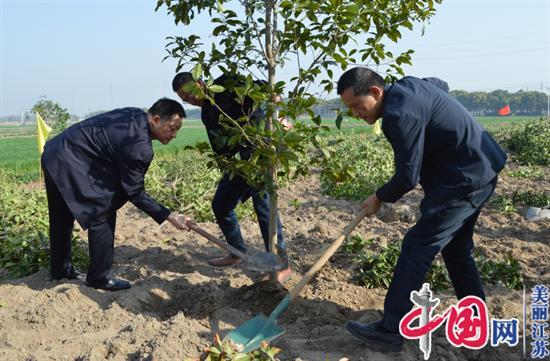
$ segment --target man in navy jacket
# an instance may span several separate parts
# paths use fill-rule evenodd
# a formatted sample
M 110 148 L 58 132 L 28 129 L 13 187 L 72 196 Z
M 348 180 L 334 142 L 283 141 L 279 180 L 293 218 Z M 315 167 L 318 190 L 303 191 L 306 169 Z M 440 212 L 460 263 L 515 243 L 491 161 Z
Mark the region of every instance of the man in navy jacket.
M 238 80 L 234 78 L 223 75 L 217 78 L 213 83 L 226 87 L 225 91 L 214 95 L 214 104 L 207 99 L 196 97 L 184 90 L 185 85 L 194 81 L 191 72 L 180 72 L 174 77 L 172 85 L 174 90 L 183 101 L 201 108 L 201 120 L 205 126 L 212 149 L 218 155 L 232 156 L 238 153 L 241 159 L 245 160 L 249 158 L 252 151 L 248 145 L 244 144 L 228 145 L 227 140 L 231 134 L 229 130 L 225 129 L 220 120 L 228 116 L 235 120 L 248 116 L 253 121 L 259 121 L 264 115 L 262 111 L 252 109 L 253 100 L 246 96 L 242 104 L 236 100 L 237 96 L 235 92 L 230 90 L 230 86 L 238 86 Z M 211 205 L 218 224 L 228 243 L 246 253 L 246 249 L 237 218 L 235 213 L 235 209 L 239 202 L 244 203 L 248 198 L 252 198 L 253 205 L 259 224 L 266 250 L 268 250 L 269 232 L 269 195 L 265 192 L 250 186 L 243 177 L 237 175 L 230 179 L 229 175 L 225 173 L 219 183 Z M 213 266 L 228 266 L 240 262 L 239 258 L 230 254 L 223 257 L 211 259 L 207 262 Z M 283 234 L 282 223 L 278 217 L 277 224 L 277 244 L 280 255 L 286 258 L 286 247 Z M 283 282 L 291 275 L 291 269 L 289 267 L 278 273 L 278 281 Z M 199 80 L 199 86 L 204 87 L 204 83 Z
M 44 172 L 48 202 L 50 226 L 50 272 L 52 278 L 58 280 L 63 278 L 76 279 L 78 275 L 71 263 L 71 237 L 75 218 L 83 229 L 88 229 L 90 263 L 86 279 L 87 285 L 100 289 L 115 290 L 129 288 L 131 283 L 113 277 L 111 270 L 113 260 L 116 211 L 129 200 L 159 223 L 167 220 L 179 229 L 188 229 L 187 219 L 171 212 L 148 195 L 144 188 L 144 176 L 153 158 L 152 140 L 156 139 L 165 144 L 175 137 L 185 115 L 183 107 L 174 100 L 163 98 L 154 103 L 147 113 L 137 108 L 123 108 L 104 113 L 75 124 L 46 142 L 41 161 Z
M 401 250 L 385 300 L 383 319 L 367 324 L 351 321 L 345 327 L 358 339 L 383 351 L 396 351 L 401 349 L 403 339 L 399 333 L 399 322 L 412 306 L 410 299 L 411 291 L 420 289 L 428 269 L 437 253 L 441 252 L 458 299 L 471 295 L 485 299 L 481 282 L 472 255 L 474 226 L 483 206 L 494 190 L 498 172 L 503 169 L 506 161 L 506 154 L 460 103 L 448 93 L 448 85 L 440 79 L 406 77 L 392 84 L 386 85 L 382 77 L 369 69 L 360 67 L 348 70 L 339 78 L 337 90 L 344 104 L 358 117 L 373 125 L 378 118 L 383 117 L 382 130 L 394 150 L 395 172 L 392 178 L 364 201 L 363 205 L 371 215 L 379 211 L 382 202 L 394 203 L 420 183 L 426 195 L 420 205 L 421 217 L 404 238 Z

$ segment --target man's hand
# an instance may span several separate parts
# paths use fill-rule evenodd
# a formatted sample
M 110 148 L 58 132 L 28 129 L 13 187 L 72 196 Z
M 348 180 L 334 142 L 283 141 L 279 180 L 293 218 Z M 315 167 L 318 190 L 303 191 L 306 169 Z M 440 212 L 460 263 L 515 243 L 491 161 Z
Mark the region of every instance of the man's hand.
M 375 214 L 380 210 L 382 203 L 382 202 L 377 196 L 374 192 L 368 198 L 364 200 L 362 204 L 363 208 L 367 209 L 367 216 L 371 216 Z
M 177 228 L 182 230 L 186 230 L 189 231 L 190 229 L 190 225 L 194 223 L 191 219 L 187 217 L 182 214 L 178 214 L 173 212 L 168 216 L 167 221 L 168 221 Z
M 276 112 L 277 114 L 276 116 L 283 129 L 283 130 L 287 131 L 293 128 L 294 127 L 293 125 L 287 118 L 278 116 L 278 112 Z M 282 96 L 275 93 L 272 97 L 272 101 L 276 104 L 282 102 Z
M 272 96 L 272 100 L 274 103 L 278 103 L 282 102 L 282 96 L 278 94 L 273 94 Z
M 284 131 L 287 131 L 293 128 L 294 126 L 288 119 L 283 117 L 279 117 L 278 120 L 282 127 Z

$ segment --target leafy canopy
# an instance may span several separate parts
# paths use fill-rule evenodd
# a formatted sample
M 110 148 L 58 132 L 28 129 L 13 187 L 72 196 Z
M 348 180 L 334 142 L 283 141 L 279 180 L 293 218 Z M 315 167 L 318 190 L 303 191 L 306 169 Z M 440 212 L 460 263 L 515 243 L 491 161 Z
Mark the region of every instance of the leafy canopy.
M 52 126 L 54 134 L 61 132 L 67 128 L 70 116 L 66 109 L 61 106 L 60 104 L 48 99 L 43 95 L 40 100 L 33 105 L 32 110 L 33 113 L 39 113 L 46 123 Z
M 330 93 L 334 88 L 333 72 L 359 63 L 367 65 L 387 65 L 387 77 L 391 78 L 397 74 L 403 75 L 402 65 L 411 63 L 412 49 L 395 54 L 387 50 L 386 43 L 398 43 L 404 29 L 412 30 L 414 23 L 424 24 L 435 12 L 435 4 L 442 0 L 285 0 L 247 1 L 206 0 L 184 1 L 158 0 L 156 10 L 164 7 L 177 24 L 182 24 L 185 32 L 201 13 L 207 14 L 214 25 L 211 33 L 212 45 L 207 49 L 202 38 L 192 33 L 169 37 L 166 49 L 169 57 L 177 59 L 177 70 L 193 67 L 193 74 L 196 80 L 200 77 L 205 80 L 205 89 L 196 86 L 194 91 L 213 102 L 215 95 L 226 88 L 213 83 L 212 74 L 217 70 L 234 77 L 241 75 L 241 82 L 232 88 L 242 105 L 247 98 L 253 101 L 252 111 L 265 110 L 265 122 L 253 122 L 248 115 L 238 119 L 222 119 L 224 126 L 231 131 L 223 141 L 232 144 L 249 144 L 254 150 L 251 159 L 243 161 L 236 158 L 212 161 L 211 165 L 221 165 L 228 172 L 244 176 L 251 184 L 267 186 L 270 193 L 276 191 L 276 178 L 308 173 L 309 166 L 317 164 L 318 159 L 308 157 L 307 153 L 311 146 L 321 149 L 324 145 L 318 135 L 329 130 L 311 110 L 319 95 L 309 89 L 318 88 Z M 277 80 L 277 74 L 290 62 L 297 64 L 298 69 L 289 82 Z M 273 118 L 276 113 L 291 120 L 296 126 L 287 132 Z M 274 103 L 275 94 L 283 94 L 287 97 L 280 103 Z M 210 148 L 204 143 L 200 148 L 205 152 Z M 335 155 L 325 151 L 326 156 Z

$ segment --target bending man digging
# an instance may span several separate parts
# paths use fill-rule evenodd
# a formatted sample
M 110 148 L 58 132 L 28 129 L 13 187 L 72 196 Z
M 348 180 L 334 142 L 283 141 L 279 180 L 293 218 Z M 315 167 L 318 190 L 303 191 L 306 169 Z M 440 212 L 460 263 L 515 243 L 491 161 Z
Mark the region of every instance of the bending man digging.
M 429 268 L 437 253 L 441 252 L 456 294 L 459 299 L 470 295 L 485 299 L 483 288 L 472 254 L 474 227 L 482 207 L 494 191 L 498 172 L 503 169 L 506 161 L 506 154 L 460 103 L 448 93 L 448 87 L 446 83 L 436 78 L 421 79 L 413 77 L 406 77 L 392 84 L 386 84 L 381 76 L 366 68 L 354 68 L 345 72 L 338 81 L 337 91 L 345 105 L 358 117 L 373 125 L 378 118 L 383 117 L 382 130 L 394 150 L 395 172 L 392 178 L 364 201 L 363 205 L 372 215 L 379 211 L 382 202 L 394 203 L 420 183 L 426 195 L 420 205 L 421 217 L 404 237 L 401 250 L 385 300 L 383 319 L 367 324 L 351 321 L 346 324 L 347 330 L 359 340 L 382 351 L 399 351 L 404 341 L 398 330 L 400 320 L 413 307 L 410 298 L 411 291 L 420 289 Z
M 188 220 L 175 214 L 149 196 L 144 189 L 144 176 L 153 158 L 152 140 L 156 139 L 165 145 L 175 137 L 185 116 L 184 108 L 174 100 L 163 98 L 154 103 L 147 113 L 138 108 L 117 109 L 85 120 L 72 126 L 47 142 L 41 160 L 44 171 L 49 211 L 50 235 L 50 271 L 52 279 L 58 280 L 64 278 L 73 279 L 80 278 L 71 261 L 71 238 L 75 219 L 88 233 L 90 263 L 85 283 L 91 287 L 108 290 L 118 290 L 130 288 L 130 282 L 115 278 L 112 274 L 112 267 L 114 251 L 114 236 L 117 210 L 129 200 L 159 223 L 167 220 L 179 229 L 188 229 Z
M 214 95 L 215 105 L 210 100 L 196 97 L 184 90 L 187 83 L 194 82 L 191 72 L 181 72 L 174 77 L 172 84 L 173 89 L 184 102 L 201 108 L 201 119 L 206 129 L 212 150 L 219 155 L 232 156 L 239 154 L 241 160 L 249 160 L 252 150 L 244 144 L 228 145 L 224 139 L 224 128 L 220 122 L 224 116 L 228 116 L 235 120 L 248 116 L 254 121 L 259 121 L 263 115 L 260 111 L 252 112 L 253 101 L 246 96 L 242 105 L 236 101 L 237 95 L 232 91 L 228 90 Z M 212 204 L 212 208 L 217 222 L 228 243 L 242 252 L 246 252 L 246 248 L 235 211 L 235 209 L 239 202 L 244 203 L 248 198 L 252 198 L 253 205 L 258 221 L 266 250 L 268 250 L 269 236 L 269 195 L 259 189 L 250 186 L 243 177 L 237 175 L 230 179 L 229 174 L 224 173 L 218 185 Z M 237 264 L 241 260 L 233 255 L 228 255 L 218 258 L 211 259 L 207 262 L 213 266 L 222 267 Z M 283 258 L 287 256 L 281 221 L 277 216 L 277 243 L 279 252 Z M 213 82 L 227 88 L 228 83 L 235 83 L 235 79 L 222 75 Z M 278 281 L 282 283 L 292 274 L 290 267 L 278 273 Z M 199 80 L 198 85 L 204 88 L 205 84 Z

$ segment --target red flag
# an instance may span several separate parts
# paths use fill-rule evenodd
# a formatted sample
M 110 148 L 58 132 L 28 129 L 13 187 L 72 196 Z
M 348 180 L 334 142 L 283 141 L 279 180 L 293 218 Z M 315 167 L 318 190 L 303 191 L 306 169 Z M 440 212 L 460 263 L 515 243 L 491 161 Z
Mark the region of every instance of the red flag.
M 507 104 L 502 108 L 498 110 L 498 114 L 501 116 L 503 116 L 510 115 L 511 113 L 510 106 Z

